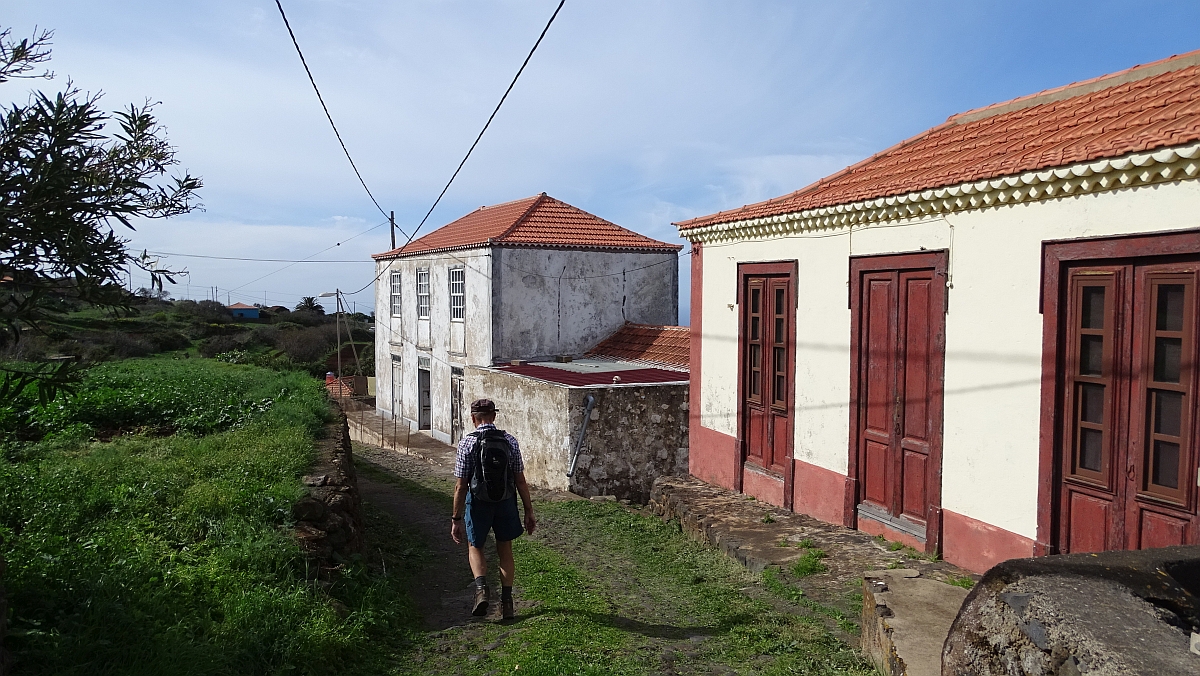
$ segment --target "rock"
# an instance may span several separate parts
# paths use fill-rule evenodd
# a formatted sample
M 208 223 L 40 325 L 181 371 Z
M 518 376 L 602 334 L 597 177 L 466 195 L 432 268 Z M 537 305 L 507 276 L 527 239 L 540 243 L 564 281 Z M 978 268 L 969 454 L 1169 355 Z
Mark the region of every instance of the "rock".
M 1200 602 L 1196 580 L 1200 579 L 1200 546 L 1011 559 L 992 568 L 968 596 L 954 622 L 942 652 L 942 673 L 948 676 L 1019 674 L 1054 676 L 1085 674 L 1165 676 L 1200 673 L 1200 656 L 1188 653 L 1189 632 L 1200 631 Z
M 308 496 L 303 498 L 293 505 L 293 516 L 299 521 L 316 522 L 322 519 L 326 514 L 328 510 L 324 502 L 312 496 Z

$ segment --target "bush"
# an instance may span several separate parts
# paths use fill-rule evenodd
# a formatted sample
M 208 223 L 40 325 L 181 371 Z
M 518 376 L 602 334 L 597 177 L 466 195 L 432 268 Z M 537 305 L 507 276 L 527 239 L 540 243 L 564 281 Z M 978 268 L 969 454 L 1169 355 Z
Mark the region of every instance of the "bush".
M 143 429 L 204 434 L 240 426 L 262 417 L 278 406 L 292 406 L 304 392 L 320 392 L 320 383 L 300 374 L 274 374 L 268 379 L 260 369 L 201 360 L 135 360 L 98 365 L 88 371 L 76 396 L 57 400 L 44 408 L 38 407 L 35 392 L 27 390 L 0 411 L 8 411 L 0 419 L 9 421 L 0 436 L 8 438 L 40 439 L 71 427 L 85 426 L 93 433 L 106 435 Z

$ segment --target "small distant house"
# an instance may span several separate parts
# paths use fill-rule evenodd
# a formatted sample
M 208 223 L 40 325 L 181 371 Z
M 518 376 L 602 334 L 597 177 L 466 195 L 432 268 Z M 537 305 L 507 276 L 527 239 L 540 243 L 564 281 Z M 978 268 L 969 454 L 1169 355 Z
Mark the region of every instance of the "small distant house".
M 238 302 L 231 305 L 227 306 L 235 319 L 258 319 L 260 315 L 257 307 Z
M 799 512 L 906 543 L 978 572 L 1013 557 L 1200 544 L 1200 338 L 1200 56 L 1200 51 L 967 112 L 789 195 L 676 224 L 692 244 L 691 472 L 694 476 Z
M 481 208 L 395 250 L 377 254 L 376 320 L 377 410 L 386 417 L 397 417 L 445 442 L 457 440 L 471 422 L 464 406 L 464 370 L 472 366 L 488 367 L 516 360 L 550 360 L 561 355 L 580 355 L 629 322 L 663 325 L 678 323 L 678 246 L 641 235 L 544 194 Z
M 627 324 L 579 358 L 466 367 L 464 399 L 493 398 L 501 412 L 500 424 L 522 441 L 526 477 L 535 485 L 573 492 L 583 496 L 608 495 L 644 504 L 649 498 L 654 479 L 666 475 L 685 475 L 688 471 L 689 416 L 688 412 L 690 335 L 688 327 Z

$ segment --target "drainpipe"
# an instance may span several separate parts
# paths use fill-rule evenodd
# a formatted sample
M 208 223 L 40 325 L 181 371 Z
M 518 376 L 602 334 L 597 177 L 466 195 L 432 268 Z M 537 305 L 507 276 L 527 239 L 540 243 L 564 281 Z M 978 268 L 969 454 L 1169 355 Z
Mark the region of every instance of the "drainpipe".
M 568 478 L 572 477 L 576 469 L 578 458 L 587 429 L 590 418 L 590 414 L 595 404 L 595 397 L 589 394 L 585 397 L 581 429 L 577 438 L 571 461 L 569 471 L 565 474 Z

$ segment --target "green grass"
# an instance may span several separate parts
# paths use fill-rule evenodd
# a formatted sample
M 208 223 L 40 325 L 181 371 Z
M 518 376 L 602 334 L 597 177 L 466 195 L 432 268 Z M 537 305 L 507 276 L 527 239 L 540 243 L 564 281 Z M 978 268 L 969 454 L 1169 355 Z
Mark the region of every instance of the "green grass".
M 316 584 L 290 530 L 291 505 L 301 492 L 299 478 L 313 462 L 314 436 L 329 413 L 319 381 L 290 374 L 196 361 L 144 360 L 95 368 L 79 397 L 52 410 L 28 413 L 44 433 L 41 442 L 8 441 L 6 460 L 0 460 L 0 531 L 8 564 L 5 581 L 11 615 L 6 647 L 18 658 L 18 674 L 332 674 L 337 666 L 355 674 L 375 657 L 364 648 L 411 635 L 415 614 L 402 593 L 403 577 L 376 575 L 362 562 L 350 562 L 345 575 L 332 584 Z M 170 436 L 124 435 L 109 443 L 89 441 L 78 426 L 102 421 L 104 411 L 114 411 L 128 425 L 144 424 L 153 413 L 196 433 Z M 202 429 L 224 430 L 201 436 Z
M 675 524 L 610 503 L 571 501 L 537 505 L 541 518 L 558 533 L 574 534 L 563 541 L 556 537 L 520 538 L 515 544 L 519 581 L 525 597 L 540 604 L 514 628 L 503 625 L 487 626 L 479 645 L 505 635 L 502 645 L 477 664 L 449 662 L 467 674 L 509 673 L 560 674 L 642 674 L 662 671 L 660 656 L 664 648 L 678 650 L 674 669 L 690 674 L 689 665 L 724 664 L 745 674 L 873 674 L 855 649 L 837 639 L 815 617 L 778 612 L 764 600 L 745 593 L 755 578 L 720 553 L 689 540 Z M 761 577 L 765 587 L 786 587 L 770 569 Z M 836 613 L 804 599 L 800 589 L 790 588 L 797 601 L 806 607 Z M 598 567 L 611 566 L 612 572 L 604 573 Z
M 202 360 L 141 359 L 101 364 L 89 369 L 75 397 L 61 397 L 44 408 L 38 405 L 34 387 L 27 388 L 13 401 L 0 406 L 0 439 L 39 440 L 51 435 L 87 439 L 98 433 L 109 434 L 150 429 L 163 432 L 212 433 L 246 424 L 277 408 L 270 418 L 278 424 L 306 426 L 311 432 L 324 421 L 324 400 L 314 395 L 320 383 L 301 373 L 269 373 L 261 369 Z
M 821 559 L 826 558 L 827 554 L 822 549 L 809 549 L 790 567 L 790 571 L 796 578 L 801 578 L 828 571 L 828 568 L 822 563 Z
M 956 575 L 950 575 L 947 580 L 948 584 L 970 590 L 975 587 L 976 581 L 971 576 L 967 575 L 958 576 Z

